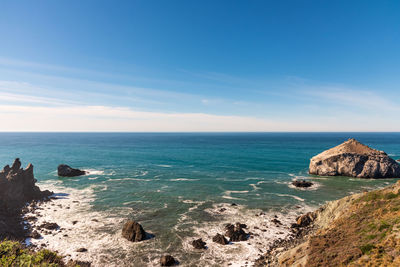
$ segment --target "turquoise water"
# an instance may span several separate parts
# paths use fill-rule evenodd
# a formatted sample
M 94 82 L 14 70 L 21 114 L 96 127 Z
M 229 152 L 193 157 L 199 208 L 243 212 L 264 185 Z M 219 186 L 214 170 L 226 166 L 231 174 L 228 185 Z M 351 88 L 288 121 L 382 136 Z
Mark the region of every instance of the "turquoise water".
M 194 266 L 201 260 L 203 265 L 221 266 L 232 260 L 232 264 L 242 265 L 247 256 L 266 245 L 232 245 L 228 248 L 210 247 L 206 253 L 195 252 L 189 247 L 190 240 L 199 236 L 207 239 L 212 227 L 220 228 L 223 222 L 236 219 L 247 220 L 250 224 L 260 217 L 251 217 L 262 210 L 267 214 L 278 214 L 283 218 L 291 212 L 299 212 L 316 207 L 324 202 L 342 197 L 351 193 L 384 186 L 394 181 L 390 179 L 378 180 L 366 180 L 341 177 L 311 177 L 307 174 L 309 158 L 350 138 L 354 138 L 376 149 L 383 150 L 396 159 L 400 158 L 400 133 L 0 133 L 0 165 L 10 164 L 18 156 L 24 165 L 33 162 L 35 175 L 41 187 L 53 189 L 57 193 L 67 193 L 71 202 L 59 200 L 62 205 L 71 205 L 72 215 L 86 220 L 92 216 L 97 216 L 101 219 L 99 223 L 87 223 L 85 233 L 95 236 L 101 235 L 95 246 L 83 236 L 79 241 L 89 247 L 89 253 L 82 255 L 73 254 L 73 248 L 61 242 L 72 244 L 78 240 L 61 237 L 57 245 L 51 245 L 74 258 L 88 259 L 99 265 L 114 265 L 118 256 L 119 265 L 134 266 L 154 265 L 159 256 L 167 251 L 178 257 L 183 265 Z M 132 218 L 142 223 L 145 229 L 154 234 L 155 238 L 146 241 L 141 244 L 129 244 L 119 238 L 121 224 L 125 218 Z M 60 178 L 56 176 L 56 167 L 62 163 L 86 170 L 91 174 L 77 178 Z M 290 186 L 291 180 L 301 177 L 312 179 L 317 185 L 309 190 L 300 190 Z M 48 209 L 49 219 L 63 220 L 61 208 L 56 211 Z M 80 198 L 81 207 L 73 207 L 73 198 Z M 243 253 L 242 257 L 226 256 L 231 253 L 236 255 L 240 249 Z M 67 225 L 72 235 L 78 228 Z M 227 208 L 226 214 L 217 210 L 222 207 Z M 237 203 L 238 207 L 231 207 L 230 203 Z M 46 238 L 37 242 L 46 242 Z M 65 218 L 66 224 L 70 218 Z

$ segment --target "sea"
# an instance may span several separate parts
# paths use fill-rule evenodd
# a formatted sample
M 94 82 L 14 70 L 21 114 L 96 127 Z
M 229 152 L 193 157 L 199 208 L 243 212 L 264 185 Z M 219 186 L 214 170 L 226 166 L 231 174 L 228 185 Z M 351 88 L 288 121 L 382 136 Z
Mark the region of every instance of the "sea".
M 360 179 L 345 177 L 317 177 L 308 174 L 309 159 L 319 153 L 352 138 L 379 150 L 383 150 L 394 159 L 400 159 L 400 133 L 0 133 L 0 166 L 11 164 L 15 158 L 20 158 L 23 165 L 33 164 L 35 177 L 40 188 L 53 191 L 56 200 L 43 204 L 37 212 L 41 215 L 35 225 L 44 222 L 56 222 L 62 231 L 42 233 L 42 239 L 27 239 L 26 243 L 54 250 L 68 259 L 91 261 L 93 266 L 159 266 L 160 256 L 168 254 L 173 255 L 182 266 L 251 266 L 254 260 L 264 253 L 274 241 L 289 237 L 290 226 L 299 215 L 317 208 L 328 201 L 338 199 L 350 194 L 382 187 L 394 183 L 396 179 Z M 251 234 L 249 240 L 222 245 L 212 242 L 212 237 L 218 233 L 224 234 L 224 225 L 237 222 L 244 223 Z M 151 238 L 141 242 L 134 243 L 124 239 L 121 235 L 122 226 L 127 219 L 133 219 L 141 224 Z M 87 175 L 70 178 L 57 177 L 57 167 L 60 163 L 88 171 Z M 294 179 L 307 179 L 315 184 L 309 189 L 294 188 L 291 183 Z M 207 249 L 199 251 L 192 247 L 191 242 L 201 237 L 207 244 Z M 88 252 L 76 252 L 80 248 L 86 248 Z M 273 219 L 279 220 L 281 224 L 273 223 Z

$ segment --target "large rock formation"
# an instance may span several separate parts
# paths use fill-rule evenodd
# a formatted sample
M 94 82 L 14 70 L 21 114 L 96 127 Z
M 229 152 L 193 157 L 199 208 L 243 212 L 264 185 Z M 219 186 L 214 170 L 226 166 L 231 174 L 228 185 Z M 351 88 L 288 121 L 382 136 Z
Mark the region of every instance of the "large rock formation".
M 58 176 L 67 177 L 74 177 L 84 175 L 86 174 L 86 172 L 78 169 L 72 168 L 69 166 L 64 164 L 60 164 L 58 167 Z
M 17 158 L 12 165 L 13 166 L 6 165 L 2 171 L 0 171 L 0 208 L 12 209 L 21 207 L 27 203 L 33 200 L 39 200 L 49 196 L 53 193 L 49 191 L 41 191 L 35 184 L 37 180 L 34 178 L 33 169 L 33 165 L 29 164 L 26 169 L 22 169 L 20 160 Z
M 4 238 L 22 240 L 29 236 L 29 232 L 22 223 L 21 213 L 24 206 L 31 201 L 47 199 L 53 193 L 47 190 L 42 192 L 35 184 L 36 180 L 33 174 L 33 165 L 29 164 L 26 169 L 22 169 L 20 160 L 17 157 L 11 167 L 8 164 L 0 173 L 0 240 Z
M 394 160 L 388 156 L 385 152 L 376 150 L 362 144 L 354 139 L 349 139 L 349 140 L 335 147 L 325 151 L 315 156 L 310 160 L 309 173 L 311 174 L 323 176 L 346 176 L 362 178 L 396 178 L 400 177 L 400 165 Z

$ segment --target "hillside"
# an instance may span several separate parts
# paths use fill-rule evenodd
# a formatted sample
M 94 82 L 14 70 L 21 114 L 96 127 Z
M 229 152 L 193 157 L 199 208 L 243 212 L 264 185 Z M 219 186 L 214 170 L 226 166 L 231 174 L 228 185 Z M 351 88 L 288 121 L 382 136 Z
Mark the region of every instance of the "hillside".
M 313 213 L 314 220 L 311 233 L 306 237 L 302 243 L 292 248 L 279 253 L 275 259 L 275 264 L 281 266 L 400 266 L 400 181 L 383 189 L 353 195 L 334 201 L 330 202 Z

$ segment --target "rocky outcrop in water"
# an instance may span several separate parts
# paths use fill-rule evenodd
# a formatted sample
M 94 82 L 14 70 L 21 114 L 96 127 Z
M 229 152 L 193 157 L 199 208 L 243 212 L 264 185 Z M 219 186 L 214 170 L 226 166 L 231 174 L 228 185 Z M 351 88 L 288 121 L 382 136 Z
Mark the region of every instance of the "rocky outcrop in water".
M 60 164 L 57 169 L 58 173 L 58 176 L 67 177 L 74 177 L 84 175 L 86 174 L 86 172 L 78 169 L 72 168 L 69 166 L 64 164 Z
M 128 240 L 134 242 L 138 242 L 146 239 L 146 233 L 143 228 L 140 224 L 132 220 L 128 220 L 124 225 L 122 231 L 122 236 Z
M 325 151 L 320 154 L 315 156 L 310 160 L 309 173 L 311 174 L 323 176 L 347 176 L 361 178 L 396 178 L 400 177 L 400 165 L 394 160 L 388 156 L 385 152 L 376 150 L 362 144 L 354 139 L 349 139 L 349 140 L 335 147 Z
M 243 229 L 247 227 L 245 224 L 236 223 L 235 225 L 229 224 L 225 226 L 226 233 L 224 234 L 229 237 L 231 242 L 244 241 L 245 241 L 248 239 L 248 235 Z
M 295 187 L 307 188 L 312 186 L 313 184 L 312 182 L 304 180 L 296 180 L 292 182 L 292 185 L 297 186 Z
M 192 242 L 192 246 L 197 249 L 206 249 L 206 243 L 200 238 L 201 239 L 193 240 Z
M 227 239 L 222 235 L 221 234 L 217 234 L 212 238 L 213 242 L 223 245 L 225 245 L 229 243 Z
M 23 227 L 21 215 L 26 204 L 30 202 L 34 203 L 35 201 L 47 199 L 53 193 L 47 190 L 42 191 L 35 185 L 36 181 L 33 172 L 33 165 L 29 164 L 26 169 L 22 169 L 20 160 L 16 158 L 12 166 L 6 165 L 2 171 L 0 171 L 0 239 L 6 238 L 13 239 L 23 239 L 29 236 L 29 230 Z M 37 235 L 32 236 L 37 238 Z
M 0 208 L 4 208 L 9 209 L 18 208 L 24 206 L 28 202 L 35 200 L 39 200 L 49 196 L 53 193 L 49 191 L 41 191 L 35 184 L 37 180 L 34 178 L 33 169 L 33 165 L 29 164 L 26 169 L 21 168 L 21 161 L 17 158 L 12 165 L 13 166 L 6 165 L 2 171 L 0 171 Z

